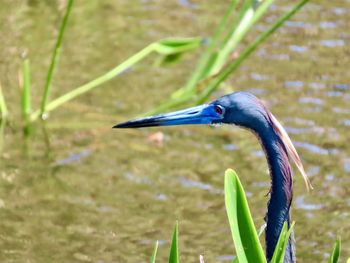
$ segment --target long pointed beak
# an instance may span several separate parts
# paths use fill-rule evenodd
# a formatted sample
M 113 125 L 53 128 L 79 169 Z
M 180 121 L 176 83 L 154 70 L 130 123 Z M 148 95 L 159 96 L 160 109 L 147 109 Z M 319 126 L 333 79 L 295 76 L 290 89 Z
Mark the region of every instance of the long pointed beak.
M 112 127 L 114 128 L 138 128 L 156 126 L 168 126 L 177 125 L 200 124 L 210 124 L 219 122 L 223 117 L 217 114 L 212 104 L 206 104 L 194 107 L 186 109 L 169 113 L 157 115 L 149 117 L 136 119 L 121 123 Z

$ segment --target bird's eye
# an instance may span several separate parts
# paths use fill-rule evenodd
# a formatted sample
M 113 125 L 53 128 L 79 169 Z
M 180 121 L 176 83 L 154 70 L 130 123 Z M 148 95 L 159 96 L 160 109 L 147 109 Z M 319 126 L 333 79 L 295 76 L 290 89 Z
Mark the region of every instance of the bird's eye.
M 224 111 L 222 107 L 218 105 L 215 105 L 215 109 L 216 113 L 219 113 L 217 114 L 222 115 Z

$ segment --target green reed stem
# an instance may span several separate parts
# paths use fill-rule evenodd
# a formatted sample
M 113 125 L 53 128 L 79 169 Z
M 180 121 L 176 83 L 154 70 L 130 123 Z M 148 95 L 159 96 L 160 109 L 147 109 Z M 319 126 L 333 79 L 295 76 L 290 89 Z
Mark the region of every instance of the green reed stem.
M 22 115 L 25 120 L 26 123 L 28 123 L 30 119 L 31 105 L 30 86 L 30 68 L 29 59 L 25 59 L 23 62 L 23 78 L 22 97 L 21 101 L 22 107 Z
M 169 258 L 168 262 L 171 263 L 179 263 L 179 254 L 178 237 L 178 222 L 177 220 L 173 232 L 172 239 L 170 247 Z
M 218 72 L 224 65 L 227 61 L 228 58 L 232 52 L 237 46 L 252 27 L 261 17 L 267 11 L 268 7 L 272 4 L 274 0 L 265 0 L 259 5 L 253 1 L 248 1 L 250 6 L 243 8 L 241 16 L 239 19 L 239 24 L 235 28 L 234 32 L 229 35 L 227 40 L 223 47 L 220 51 L 218 55 L 217 62 L 213 68 L 212 73 Z
M 2 118 L 0 121 L 0 152 L 1 154 L 4 147 L 4 137 L 6 122 L 7 121 L 6 118 Z
M 2 89 L 1 82 L 0 84 L 0 111 L 2 120 L 3 120 L 7 117 L 8 113 L 8 111 L 6 105 L 5 99 L 3 94 Z
M 150 263 L 156 263 L 156 259 L 158 247 L 159 242 L 158 241 L 157 239 L 152 255 L 150 261 Z
M 210 41 L 208 46 L 201 57 L 199 62 L 194 72 L 189 80 L 186 85 L 182 88 L 174 92 L 172 96 L 174 98 L 178 98 L 182 96 L 184 92 L 188 92 L 193 90 L 196 86 L 196 85 L 202 78 L 206 77 L 206 72 L 210 72 L 210 61 L 214 54 L 218 43 L 222 33 L 224 31 L 225 27 L 237 4 L 237 0 L 232 0 L 224 16 L 219 25 L 215 30 L 213 38 Z
M 83 85 L 78 87 L 55 99 L 48 103 L 45 110 L 47 113 L 53 110 L 67 102 L 79 96 L 104 83 L 110 80 L 124 72 L 143 59 L 149 55 L 154 52 L 159 54 L 165 56 L 184 53 L 197 48 L 200 47 L 202 40 L 201 38 L 196 37 L 194 38 L 183 38 L 163 39 L 152 43 L 147 46 L 117 66 L 101 76 Z M 31 116 L 32 121 L 36 120 L 40 115 L 42 111 L 35 111 Z
M 202 93 L 197 100 L 197 104 L 203 103 L 218 87 L 223 81 L 227 79 L 229 75 L 239 67 L 241 63 L 247 59 L 256 49 L 259 46 L 272 34 L 279 28 L 283 25 L 284 22 L 290 18 L 310 0 L 301 0 L 290 10 L 285 14 L 278 18 L 275 22 L 269 29 L 264 32 L 251 44 L 241 53 L 239 57 L 221 71 L 217 76 L 208 86 Z
M 57 65 L 57 64 L 59 57 L 63 39 L 64 34 L 68 21 L 69 16 L 70 16 L 74 0 L 69 0 L 59 32 L 52 56 L 50 65 L 48 71 L 46 80 L 44 88 L 44 93 L 42 99 L 40 111 L 40 114 L 43 115 L 47 110 L 47 106 L 51 89 L 52 80 L 54 71 Z
M 220 44 L 217 36 L 202 56 L 199 64 L 190 80 L 185 87 L 179 89 L 172 94 L 170 100 L 164 103 L 150 111 L 152 113 L 158 113 L 162 110 L 185 104 L 192 100 L 198 103 L 203 103 L 231 73 L 235 71 L 256 49 L 261 44 L 272 34 L 288 19 L 294 15 L 302 6 L 306 4 L 309 0 L 301 0 L 285 14 L 278 18 L 270 28 L 259 35 L 257 39 L 252 43 L 240 54 L 238 58 L 230 62 L 229 56 L 252 26 L 258 21 L 271 5 L 274 0 L 267 0 L 263 1 L 253 0 L 245 0 L 238 13 L 233 24 L 228 30 L 224 39 Z M 232 5 L 225 16 L 224 20 L 219 27 L 222 31 L 218 29 L 221 33 L 227 25 L 228 17 L 235 7 L 236 2 L 231 2 Z M 205 90 L 201 91 L 202 83 L 209 83 Z
M 148 46 L 137 53 L 125 61 L 106 73 L 99 77 L 79 87 L 78 87 L 71 91 L 53 100 L 46 105 L 46 112 L 49 112 L 60 106 L 65 103 L 77 97 L 106 82 L 117 76 L 129 68 L 136 63 L 143 59 L 155 50 L 155 43 L 153 43 Z M 41 113 L 40 111 L 37 111 L 32 114 L 31 119 L 33 121 L 39 117 Z

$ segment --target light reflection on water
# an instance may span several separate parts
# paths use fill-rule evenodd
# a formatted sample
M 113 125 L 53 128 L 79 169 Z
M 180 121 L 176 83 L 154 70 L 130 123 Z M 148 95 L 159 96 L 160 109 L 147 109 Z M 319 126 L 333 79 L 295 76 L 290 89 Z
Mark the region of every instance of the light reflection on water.
M 320 43 L 321 46 L 330 47 L 336 47 L 343 46 L 345 45 L 345 41 L 341 39 L 334 39 L 330 40 L 321 40 Z
M 310 211 L 313 210 L 319 210 L 323 208 L 324 206 L 321 204 L 319 204 L 309 203 L 305 201 L 305 197 L 304 196 L 300 196 L 296 198 L 294 202 L 296 209 L 301 209 Z
M 335 149 L 325 149 L 319 146 L 312 144 L 304 142 L 295 141 L 293 142 L 296 148 L 302 148 L 314 154 L 321 155 L 335 155 L 339 153 L 339 150 Z
M 290 45 L 289 48 L 289 50 L 300 53 L 303 53 L 307 51 L 308 49 L 307 47 L 303 46 L 294 45 Z

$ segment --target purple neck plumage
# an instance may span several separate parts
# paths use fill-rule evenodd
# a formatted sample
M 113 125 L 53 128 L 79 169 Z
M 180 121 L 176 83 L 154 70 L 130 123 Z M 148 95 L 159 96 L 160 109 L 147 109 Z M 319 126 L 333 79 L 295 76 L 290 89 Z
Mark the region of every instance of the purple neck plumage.
M 267 213 L 265 219 L 267 225 L 266 228 L 266 255 L 268 262 L 272 259 L 273 254 L 282 228 L 285 221 L 287 221 L 289 227 L 290 221 L 290 207 L 293 195 L 293 189 L 292 172 L 288 157 L 287 150 L 282 140 L 273 127 L 275 126 L 267 111 L 266 121 L 268 122 L 264 129 L 257 132 L 259 138 L 264 149 L 269 166 L 271 179 L 270 200 L 269 200 Z M 293 233 L 289 240 L 285 254 L 284 263 L 295 262 L 294 238 Z

